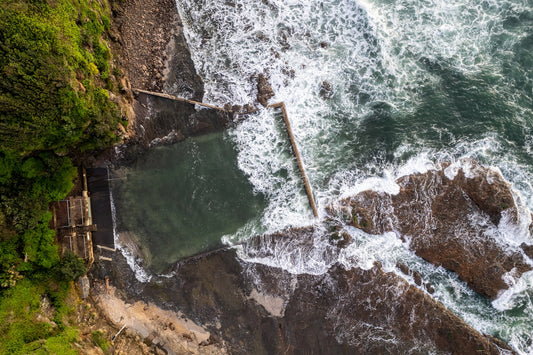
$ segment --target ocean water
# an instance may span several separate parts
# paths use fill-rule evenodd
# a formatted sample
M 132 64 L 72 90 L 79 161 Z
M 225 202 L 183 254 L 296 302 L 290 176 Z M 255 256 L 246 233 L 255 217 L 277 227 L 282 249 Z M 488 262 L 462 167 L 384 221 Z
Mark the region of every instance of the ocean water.
M 179 259 L 222 246 L 221 238 L 224 234 L 233 233 L 247 224 L 252 224 L 260 215 L 266 204 L 264 196 L 253 191 L 253 187 L 244 174 L 237 166 L 237 158 L 234 144 L 219 132 L 188 139 L 179 144 L 152 147 L 147 153 L 140 155 L 134 163 L 113 172 L 112 188 L 116 227 L 120 243 L 123 238 L 132 238 L 141 246 L 142 265 L 151 272 L 161 273 L 171 264 Z M 146 272 L 139 269 L 144 280 L 150 278 Z
M 367 189 L 397 192 L 396 177 L 437 168 L 445 161 L 460 166 L 462 158 L 470 157 L 500 172 L 512 185 L 521 214 L 521 225 L 515 228 L 502 222 L 493 236 L 512 249 L 522 243 L 533 244 L 527 228 L 533 204 L 533 71 L 533 0 L 270 0 L 258 1 L 231 0 L 178 0 L 177 5 L 196 67 L 205 82 L 205 102 L 221 105 L 228 102 L 239 104 L 254 103 L 256 94 L 254 77 L 261 72 L 267 76 L 276 95 L 269 102 L 284 101 L 321 216 L 329 203 Z M 395 265 L 400 260 L 435 285 L 435 297 L 479 331 L 500 337 L 522 354 L 533 353 L 533 273 L 526 273 L 519 280 L 508 279 L 513 286 L 492 303 L 478 296 L 453 274 L 430 265 L 414 255 L 395 235 L 369 236 L 355 229 L 347 228 L 355 243 L 339 253 L 329 252 L 328 244 L 318 233 L 311 249 L 301 250 L 289 240 L 286 246 L 263 254 L 239 250 L 243 259 L 281 267 L 293 273 L 323 273 L 334 263 L 369 268 L 376 259 L 383 263 L 385 270 L 397 272 Z M 235 145 L 237 168 L 244 174 L 254 194 L 264 196 L 265 204 L 258 215 L 220 238 L 225 244 L 237 244 L 258 232 L 273 232 L 289 226 L 302 226 L 315 223 L 277 113 L 266 108 L 225 133 L 224 139 Z M 332 89 L 326 96 L 320 89 L 327 83 Z

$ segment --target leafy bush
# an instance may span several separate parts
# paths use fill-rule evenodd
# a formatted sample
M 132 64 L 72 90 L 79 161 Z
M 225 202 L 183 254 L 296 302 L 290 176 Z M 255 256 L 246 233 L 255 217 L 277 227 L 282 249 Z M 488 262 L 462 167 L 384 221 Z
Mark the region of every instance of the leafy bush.
M 106 338 L 104 333 L 101 331 L 94 331 L 91 333 L 92 337 L 93 343 L 101 348 L 104 352 L 110 347 L 110 343 L 108 339 Z
M 69 281 L 76 281 L 87 272 L 84 261 L 73 253 L 66 253 L 63 257 L 61 261 L 58 266 L 58 271 L 62 279 Z
M 53 323 L 44 320 L 38 321 L 37 315 L 40 311 L 40 297 L 44 294 L 56 294 L 54 305 L 56 314 L 60 313 L 58 303 L 63 303 L 67 292 L 57 292 L 50 288 L 50 280 L 40 281 L 24 279 L 15 286 L 5 291 L 0 299 L 0 354 L 23 354 L 34 353 L 57 354 L 78 354 L 71 345 L 78 340 L 79 336 L 77 329 L 67 326 L 52 326 Z M 66 290 L 70 290 L 65 282 Z
M 72 309 L 64 303 L 69 287 L 69 283 L 56 279 L 75 280 L 85 273 L 83 260 L 69 254 L 60 262 L 53 232 L 49 227 L 51 216 L 49 209 L 50 202 L 63 199 L 72 188 L 76 170 L 72 161 L 92 151 L 106 148 L 117 140 L 116 132 L 121 116 L 117 105 L 110 101 L 106 88 L 114 87 L 110 64 L 111 54 L 103 33 L 110 28 L 108 3 L 89 0 L 1 0 L 0 5 L 0 122 L 0 354 L 52 353 L 57 354 L 77 354 L 70 345 L 78 339 L 78 331 L 62 321 Z M 53 321 L 38 321 L 39 297 L 48 293 L 55 310 Z
M 103 36 L 110 25 L 108 7 L 89 0 L 56 0 L 52 1 L 16 0 L 3 0 L 0 5 L 0 122 L 0 277 L 1 285 L 13 285 L 21 275 L 51 268 L 58 263 L 57 250 L 53 243 L 54 236 L 48 227 L 51 216 L 48 212 L 49 202 L 64 198 L 73 186 L 72 181 L 76 171 L 69 156 L 79 156 L 83 153 L 106 148 L 118 139 L 115 133 L 121 117 L 117 105 L 110 101 L 108 92 L 103 88 L 108 86 L 111 54 Z

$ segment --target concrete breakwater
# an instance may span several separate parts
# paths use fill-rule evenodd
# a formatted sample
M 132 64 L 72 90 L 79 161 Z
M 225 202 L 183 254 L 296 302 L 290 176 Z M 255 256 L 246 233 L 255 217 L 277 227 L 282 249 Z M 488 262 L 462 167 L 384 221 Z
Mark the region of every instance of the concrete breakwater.
M 318 212 L 312 191 L 298 148 L 284 102 L 279 102 L 266 106 L 269 108 L 280 109 L 281 111 L 285 127 L 298 167 L 304 186 L 314 217 L 318 217 Z M 223 108 L 213 105 L 196 101 L 183 98 L 173 95 L 133 88 L 133 91 L 143 94 L 159 97 L 171 100 L 209 108 L 218 111 L 234 115 L 243 115 L 252 113 L 257 111 L 256 109 L 247 111 L 238 111 L 234 112 L 229 108 Z M 229 107 L 237 107 L 233 106 L 229 105 Z M 236 106 L 240 108 L 242 106 Z

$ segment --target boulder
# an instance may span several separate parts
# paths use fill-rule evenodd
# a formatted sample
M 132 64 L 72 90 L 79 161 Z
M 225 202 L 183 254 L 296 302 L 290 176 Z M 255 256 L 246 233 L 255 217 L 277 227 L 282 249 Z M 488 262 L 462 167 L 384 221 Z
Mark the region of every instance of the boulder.
M 333 93 L 333 92 L 331 84 L 327 81 L 322 81 L 319 92 L 320 96 L 324 99 L 327 99 L 331 97 Z
M 257 101 L 266 108 L 268 105 L 268 100 L 274 96 L 274 93 L 267 78 L 266 78 L 264 74 L 258 74 L 257 77 Z

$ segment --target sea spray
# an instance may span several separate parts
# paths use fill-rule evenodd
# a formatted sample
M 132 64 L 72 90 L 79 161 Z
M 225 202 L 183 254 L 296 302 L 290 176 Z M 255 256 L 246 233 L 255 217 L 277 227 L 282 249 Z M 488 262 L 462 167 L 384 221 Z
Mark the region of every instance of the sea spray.
M 497 229 L 490 230 L 491 236 L 511 246 L 530 241 L 528 229 L 528 209 L 533 208 L 533 160 L 531 154 L 532 92 L 530 30 L 532 23 L 532 5 L 528 0 L 466 1 L 415 0 L 392 3 L 382 0 L 229 2 L 182 0 L 178 5 L 196 66 L 206 83 L 206 101 L 217 103 L 249 103 L 255 101 L 255 74 L 266 73 L 276 94 L 272 101 L 284 101 L 321 211 L 337 199 L 368 189 L 391 192 L 397 191 L 396 178 L 433 169 L 448 161 L 453 165 L 445 171 L 448 178 L 456 175 L 462 158 L 471 157 L 486 165 L 496 167 L 512 185 L 519 204 L 520 226 L 511 228 L 505 216 Z M 434 284 L 436 297 L 479 330 L 506 339 L 521 353 L 531 352 L 531 303 L 527 275 L 523 275 L 510 290 L 504 294 L 506 307 L 494 303 L 499 310 L 471 291 L 451 273 L 432 266 L 410 254 L 407 247 L 391 234 L 369 237 L 346 227 L 355 243 L 337 254 L 323 236 L 313 235 L 312 247 L 295 244 L 263 246 L 260 250 L 240 250 L 243 259 L 280 266 L 292 272 L 320 273 L 336 262 L 366 267 L 378 259 L 391 271 L 397 260 L 406 261 Z M 281 140 L 266 109 L 230 133 L 239 150 L 239 166 L 248 176 L 257 190 L 267 191 L 269 204 L 262 220 L 266 230 L 309 224 L 303 194 L 297 192 L 298 177 L 290 168 L 290 156 L 273 153 Z M 332 89 L 330 98 L 321 97 L 320 89 L 326 81 Z M 281 172 L 290 178 L 286 187 L 276 182 Z M 241 232 L 237 237 L 227 236 L 226 241 L 240 241 L 250 237 Z

